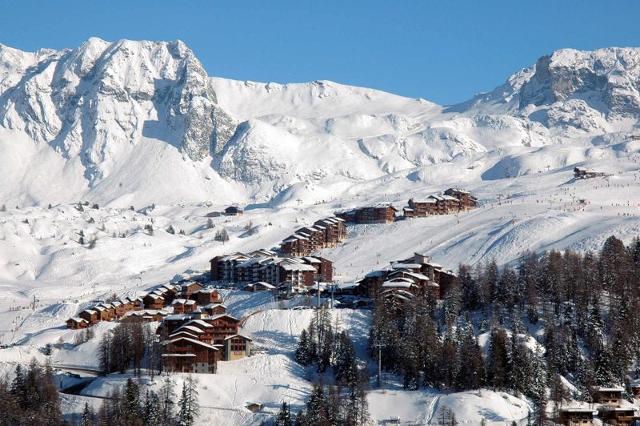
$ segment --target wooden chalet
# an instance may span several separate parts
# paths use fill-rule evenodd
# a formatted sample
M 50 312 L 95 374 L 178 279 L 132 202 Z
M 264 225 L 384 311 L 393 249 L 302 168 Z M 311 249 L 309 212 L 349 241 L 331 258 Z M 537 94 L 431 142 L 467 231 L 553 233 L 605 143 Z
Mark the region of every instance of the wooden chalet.
M 213 316 L 222 314 L 226 313 L 227 307 L 222 303 L 211 303 L 202 307 L 202 310 L 210 316 Z
M 395 219 L 395 215 L 398 210 L 392 204 L 387 204 L 381 205 L 360 208 L 355 211 L 355 224 L 367 224 L 392 223 Z
M 223 281 L 232 282 L 236 280 L 237 265 L 250 257 L 243 253 L 238 252 L 230 255 L 216 256 L 210 260 L 211 270 L 211 281 Z
M 297 259 L 285 259 L 277 264 L 277 269 L 279 278 L 278 282 L 290 282 L 295 286 L 312 286 L 317 272 L 315 267 L 305 263 Z
M 227 336 L 239 334 L 240 321 L 227 313 L 211 317 L 204 320 L 207 323 L 212 326 L 211 334 L 212 334 L 213 343 L 223 345 Z
M 444 270 L 442 266 L 435 263 L 426 255 L 415 253 L 413 257 L 395 262 L 385 269 L 371 272 L 357 282 L 358 288 L 357 294 L 374 298 L 384 290 L 384 295 L 390 295 L 399 291 L 409 292 L 414 295 L 432 293 L 438 298 L 444 298 L 448 293 L 457 280 L 456 274 L 451 271 Z M 404 293 L 399 293 L 405 297 Z
M 444 195 L 453 197 L 459 200 L 461 210 L 467 210 L 472 209 L 477 207 L 477 199 L 468 191 L 458 188 L 450 188 L 444 191 Z
M 78 316 L 83 319 L 87 321 L 89 325 L 93 325 L 99 321 L 98 313 L 96 310 L 90 309 L 86 309 L 79 313 Z
M 194 281 L 190 281 L 180 284 L 180 290 L 177 296 L 183 298 L 187 299 L 192 298 L 192 296 L 203 289 L 205 287 L 201 283 Z
M 118 319 L 122 317 L 127 311 L 128 313 L 128 305 L 127 305 L 120 300 L 116 300 L 112 302 L 111 303 L 111 304 L 114 308 L 115 318 Z
M 99 305 L 97 305 L 105 309 L 104 316 L 105 316 L 107 321 L 111 321 L 115 319 L 116 319 L 116 310 L 114 306 L 110 303 L 103 303 Z
M 138 311 L 144 309 L 144 302 L 142 298 L 143 297 L 127 297 L 123 299 L 123 303 L 124 302 L 129 305 L 128 310 Z
M 297 230 L 293 234 L 282 241 L 280 251 L 287 256 L 305 256 L 323 248 L 331 247 L 335 247 L 338 243 L 346 238 L 346 227 L 344 219 L 336 217 L 329 217 L 316 221 L 313 225 L 304 227 Z
M 153 322 L 157 322 L 161 321 L 167 316 L 165 312 L 160 310 L 146 309 L 145 310 L 131 311 L 126 314 L 122 317 L 120 321 L 125 322 L 142 322 L 146 323 Z
M 325 258 L 318 256 L 306 256 L 302 258 L 303 262 L 314 267 L 315 271 L 314 278 L 313 276 L 314 281 L 325 282 L 333 282 L 333 262 Z
M 311 244 L 308 237 L 298 234 L 294 234 L 282 241 L 280 246 L 283 254 L 291 256 L 303 256 L 312 253 Z
M 222 297 L 218 291 L 214 289 L 201 289 L 192 296 L 196 300 L 199 305 L 203 306 L 212 303 L 222 303 Z
M 234 282 L 252 284 L 258 282 L 263 282 L 275 286 L 286 281 L 291 281 L 295 285 L 302 285 L 309 286 L 315 281 L 331 282 L 333 278 L 333 264 L 330 260 L 318 256 L 290 257 L 282 258 L 269 251 L 260 251 L 249 254 L 237 253 L 227 256 L 219 256 L 211 260 L 212 270 L 211 275 L 226 280 L 230 277 Z M 210 303 L 200 299 L 199 304 L 217 303 L 212 298 Z
M 416 217 L 425 217 L 431 215 L 438 214 L 437 211 L 436 199 L 429 197 L 422 201 L 417 201 L 412 198 L 408 202 L 408 207 L 403 208 L 403 216 L 413 218 Z
M 166 284 L 162 286 L 161 285 L 160 289 L 165 300 L 165 304 L 167 305 L 171 304 L 174 299 L 178 297 L 178 289 L 175 285 L 171 284 Z
M 209 344 L 192 338 L 184 337 L 177 337 L 164 343 L 165 347 L 162 356 L 163 369 L 168 372 L 197 373 L 215 373 L 217 369 L 217 362 L 220 356 L 220 347 Z
M 97 312 L 97 317 L 98 321 L 109 321 L 113 319 L 109 310 L 105 307 L 101 305 L 97 305 L 92 308 L 92 309 Z
M 345 239 L 347 235 L 346 225 L 344 220 L 336 217 L 331 217 L 319 220 L 314 223 L 314 227 L 324 231 L 324 247 L 335 247 L 337 244 Z
M 81 329 L 86 328 L 89 326 L 89 322 L 85 319 L 78 317 L 71 317 L 73 318 L 69 318 L 66 322 L 66 325 L 68 329 Z
M 197 307 L 196 301 L 191 299 L 184 299 L 180 298 L 174 300 L 171 305 L 175 314 L 181 314 L 190 313 L 194 312 Z
M 593 389 L 592 394 L 594 402 L 612 407 L 620 407 L 623 400 L 624 388 L 620 387 L 597 387 Z
M 594 416 L 597 415 L 597 411 L 592 408 L 582 407 L 577 407 L 573 408 L 560 408 L 558 412 L 558 423 L 567 426 L 590 426 L 594 425 Z
M 599 407 L 598 411 L 598 415 L 603 424 L 607 425 L 628 426 L 634 426 L 640 423 L 640 417 L 635 406 L 626 406 L 622 407 L 606 406 L 607 405 Z
M 143 299 L 144 305 L 144 309 L 153 309 L 158 310 L 163 309 L 165 305 L 165 301 L 163 296 L 153 293 L 151 293 L 144 296 Z

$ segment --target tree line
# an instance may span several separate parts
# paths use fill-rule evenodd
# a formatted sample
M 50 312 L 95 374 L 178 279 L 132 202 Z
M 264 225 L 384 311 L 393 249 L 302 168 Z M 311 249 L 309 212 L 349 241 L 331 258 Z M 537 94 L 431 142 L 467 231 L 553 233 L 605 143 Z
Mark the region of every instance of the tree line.
M 526 253 L 514 264 L 500 268 L 494 261 L 472 267 L 461 264 L 455 281 L 442 301 L 435 301 L 432 295 L 426 293 L 404 303 L 381 298 L 375 300 L 370 339 L 371 356 L 377 359 L 380 345 L 383 369 L 402 375 L 405 388 L 414 389 L 424 386 L 450 390 L 476 389 L 486 386 L 528 396 L 535 402 L 538 414 L 543 417 L 548 388 L 555 403 L 567 398 L 590 401 L 593 387 L 624 384 L 631 367 L 640 368 L 640 285 L 640 240 L 636 239 L 628 246 L 613 236 L 606 240 L 599 252 L 550 251 L 542 254 Z M 577 385 L 578 391 L 571 395 L 563 385 L 561 376 Z M 482 333 L 488 340 L 486 351 L 481 350 L 478 338 Z M 539 343 L 529 335 L 538 329 L 544 331 Z
M 303 366 L 314 366 L 319 376 L 313 385 L 313 389 L 305 407 L 296 414 L 295 420 L 288 405 L 284 402 L 274 424 L 280 426 L 296 425 L 305 426 L 336 426 L 340 425 L 355 426 L 366 424 L 369 418 L 365 391 L 368 384 L 368 375 L 365 368 L 359 368 L 354 345 L 346 331 L 339 331 L 331 323 L 331 313 L 326 307 L 314 311 L 314 316 L 307 328 L 301 333 L 295 353 L 295 360 Z M 331 376 L 326 375 L 329 371 L 333 372 Z M 324 384 L 324 380 L 333 382 Z
M 98 355 L 100 370 L 105 374 L 115 372 L 123 373 L 131 367 L 135 372 L 140 377 L 142 367 L 147 367 L 152 378 L 155 373 L 161 371 L 161 347 L 153 328 L 139 320 L 118 322 L 118 325 L 103 335 L 98 346 Z
M 158 392 L 149 389 L 143 394 L 138 383 L 130 377 L 121 389 L 116 389 L 107 396 L 97 413 L 86 403 L 78 425 L 85 426 L 117 425 L 128 426 L 192 426 L 199 414 L 197 382 L 190 376 L 185 379 L 179 398 L 174 392 L 175 383 L 168 377 L 163 380 L 162 385 Z
M 50 362 L 40 365 L 34 358 L 25 369 L 20 364 L 16 367 L 14 379 L 10 382 L 0 377 L 0 425 L 4 426 L 41 425 L 64 425 L 60 405 L 59 394 L 54 380 L 52 368 Z

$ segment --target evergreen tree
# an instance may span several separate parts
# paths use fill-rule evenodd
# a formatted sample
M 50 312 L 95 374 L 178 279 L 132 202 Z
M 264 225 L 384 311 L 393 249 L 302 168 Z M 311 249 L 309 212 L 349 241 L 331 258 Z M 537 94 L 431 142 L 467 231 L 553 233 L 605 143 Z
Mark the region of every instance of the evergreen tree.
M 504 389 L 508 386 L 509 359 L 507 347 L 507 335 L 503 328 L 494 328 L 491 332 L 489 345 L 490 345 L 487 374 L 489 384 L 498 389 Z
M 191 377 L 188 377 L 185 381 L 183 385 L 181 396 L 178 402 L 179 407 L 178 418 L 178 424 L 181 426 L 192 426 L 199 414 L 198 396 L 198 392 L 195 380 Z
M 306 366 L 311 364 L 313 357 L 311 353 L 311 346 L 307 330 L 303 329 L 301 333 L 295 353 L 295 360 L 302 365 Z
M 293 421 L 291 416 L 291 412 L 289 406 L 286 402 L 283 402 L 276 418 L 275 426 L 293 426 Z
M 327 401 L 323 385 L 319 383 L 314 383 L 310 397 L 306 405 L 306 412 L 304 416 L 305 424 L 310 425 L 323 425 L 328 424 L 328 414 Z

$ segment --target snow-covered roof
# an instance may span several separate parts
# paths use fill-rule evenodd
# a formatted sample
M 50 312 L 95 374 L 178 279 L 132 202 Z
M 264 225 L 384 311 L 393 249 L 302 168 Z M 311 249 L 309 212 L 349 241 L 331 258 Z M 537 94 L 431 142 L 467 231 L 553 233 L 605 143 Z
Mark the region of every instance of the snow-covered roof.
M 184 325 L 180 327 L 175 331 L 176 333 L 180 331 L 181 330 L 187 330 L 197 334 L 200 334 L 204 332 L 203 330 L 195 326 L 189 325 Z
M 426 275 L 408 270 L 399 269 L 391 273 L 390 276 L 398 275 L 402 274 L 410 276 L 419 280 L 428 280 L 430 279 Z
M 281 262 L 279 266 L 281 266 L 284 270 L 289 271 L 316 271 L 316 270 L 313 266 L 306 264 L 294 262 Z
M 318 259 L 314 257 L 308 256 L 303 257 L 303 259 L 304 259 L 310 263 L 321 263 L 321 260 Z
M 190 316 L 185 314 L 171 314 L 173 315 L 169 315 L 164 319 L 167 321 L 180 321 L 185 320 L 190 318 Z
M 470 192 L 466 190 L 459 188 L 449 188 L 446 192 L 452 192 L 464 194 L 470 194 Z
M 216 307 L 222 307 L 226 308 L 226 305 L 223 303 L 218 302 L 216 303 L 210 303 L 204 306 L 205 309 L 208 309 Z
M 228 317 L 234 320 L 235 321 L 240 321 L 232 315 L 224 313 L 226 314 L 220 314 L 213 316 L 207 319 L 211 321 L 214 320 L 224 317 Z
M 403 281 L 405 280 L 397 279 L 399 280 L 395 280 L 385 281 L 382 285 L 382 287 L 386 287 L 387 288 L 391 287 L 404 288 L 410 288 L 415 285 L 412 281 L 408 280 L 409 281 Z
M 197 339 L 197 336 L 185 330 L 186 331 L 177 331 L 169 335 L 169 339 L 171 339 L 179 335 L 185 335 L 191 337 L 189 338 Z
M 391 266 L 394 269 L 417 269 L 421 268 L 422 265 L 415 263 L 403 263 L 397 262 L 399 263 L 392 263 Z
M 252 284 L 252 285 L 256 286 L 261 286 L 270 289 L 274 289 L 275 287 L 274 285 L 264 282 L 260 281 Z
M 246 340 L 252 341 L 252 339 L 244 335 L 240 334 L 236 334 L 234 335 L 228 336 L 224 339 L 225 341 L 236 337 L 240 337 L 245 339 Z
M 161 296 L 157 294 L 152 294 L 154 293 L 150 294 L 144 297 L 149 297 L 155 300 L 161 299 L 164 300 L 164 297 Z
M 162 354 L 162 357 L 170 357 L 183 358 L 187 358 L 196 357 L 196 355 L 195 354 L 187 353 L 165 353 L 167 354 Z
M 624 388 L 622 387 L 596 387 L 596 390 L 599 392 L 624 392 Z
M 189 326 L 193 324 L 194 324 L 200 327 L 208 328 L 213 327 L 212 325 L 200 319 L 195 319 L 186 323 L 185 326 Z
M 168 341 L 168 343 L 174 343 L 178 341 L 186 341 L 193 344 L 205 347 L 209 349 L 215 350 L 219 350 L 219 347 L 197 340 L 185 337 L 179 337 Z
M 80 323 L 81 322 L 87 322 L 88 324 L 88 321 L 82 318 L 76 317 L 71 317 L 73 318 L 69 318 L 69 320 Z
M 172 305 L 192 305 L 196 304 L 196 301 L 191 299 L 187 299 L 179 298 L 181 299 L 177 299 L 172 302 Z

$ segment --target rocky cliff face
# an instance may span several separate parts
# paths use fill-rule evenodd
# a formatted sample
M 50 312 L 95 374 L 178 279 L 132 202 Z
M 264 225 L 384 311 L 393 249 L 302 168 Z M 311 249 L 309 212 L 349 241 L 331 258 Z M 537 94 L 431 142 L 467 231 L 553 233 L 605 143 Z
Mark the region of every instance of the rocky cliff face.
M 102 176 L 109 168 L 118 152 L 128 145 L 135 144 L 142 135 L 163 140 L 176 146 L 191 159 L 197 161 L 220 151 L 235 131 L 235 123 L 217 104 L 215 93 L 209 83 L 206 72 L 191 50 L 181 42 L 136 42 L 124 40 L 112 43 L 92 38 L 76 49 L 59 51 L 46 50 L 28 53 L 0 46 L 0 127 L 25 132 L 36 141 L 50 144 L 67 158 L 79 157 L 86 169 L 85 176 L 92 180 Z
M 525 116 L 533 121 L 541 123 L 548 128 L 570 129 L 589 132 L 615 130 L 610 126 L 624 120 L 637 121 L 640 116 L 640 48 L 607 48 L 593 51 L 580 51 L 572 49 L 562 49 L 540 58 L 533 67 L 521 71 L 513 75 L 504 85 L 489 93 L 477 96 L 471 101 L 454 108 L 459 111 L 471 111 L 475 109 Z

